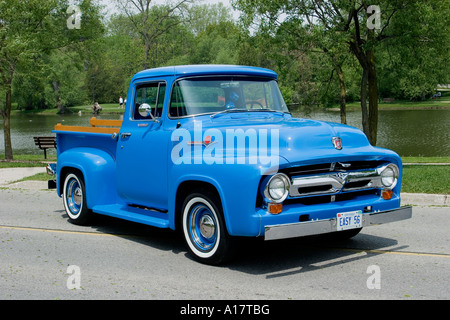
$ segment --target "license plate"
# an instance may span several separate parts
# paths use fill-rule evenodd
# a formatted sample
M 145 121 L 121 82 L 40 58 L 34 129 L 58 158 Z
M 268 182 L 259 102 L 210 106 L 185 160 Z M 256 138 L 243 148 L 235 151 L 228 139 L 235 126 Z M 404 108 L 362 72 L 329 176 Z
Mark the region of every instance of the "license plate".
M 337 231 L 339 231 L 357 228 L 361 228 L 362 226 L 362 211 L 360 210 L 358 211 L 346 212 L 337 214 Z

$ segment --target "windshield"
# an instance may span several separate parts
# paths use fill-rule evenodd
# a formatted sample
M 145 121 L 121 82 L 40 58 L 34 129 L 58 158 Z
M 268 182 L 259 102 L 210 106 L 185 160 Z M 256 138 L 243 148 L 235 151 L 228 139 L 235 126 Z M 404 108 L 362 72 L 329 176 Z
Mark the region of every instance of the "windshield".
M 270 111 L 289 112 L 283 99 L 276 81 L 271 79 L 228 77 L 216 78 L 206 78 L 184 79 L 176 82 L 172 92 L 170 108 L 169 112 L 171 117 L 178 117 L 220 112 L 229 111 Z

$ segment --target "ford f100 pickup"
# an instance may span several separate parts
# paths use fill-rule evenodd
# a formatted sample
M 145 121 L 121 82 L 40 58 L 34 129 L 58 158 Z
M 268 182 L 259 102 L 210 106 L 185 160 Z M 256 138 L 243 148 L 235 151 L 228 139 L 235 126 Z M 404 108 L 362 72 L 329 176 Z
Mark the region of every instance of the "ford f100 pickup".
M 94 214 L 106 215 L 156 227 L 180 230 L 193 257 L 203 263 L 218 264 L 227 260 L 240 237 L 262 237 L 267 240 L 331 233 L 346 237 L 355 236 L 363 227 L 407 219 L 412 215 L 411 207 L 400 207 L 400 191 L 402 175 L 401 158 L 392 151 L 372 146 L 361 130 L 345 125 L 292 117 L 279 90 L 277 73 L 267 69 L 242 66 L 195 65 L 156 68 L 137 73 L 131 80 L 123 120 L 103 120 L 92 118 L 87 127 L 56 125 L 54 131 L 57 141 L 56 187 L 71 223 L 87 225 Z

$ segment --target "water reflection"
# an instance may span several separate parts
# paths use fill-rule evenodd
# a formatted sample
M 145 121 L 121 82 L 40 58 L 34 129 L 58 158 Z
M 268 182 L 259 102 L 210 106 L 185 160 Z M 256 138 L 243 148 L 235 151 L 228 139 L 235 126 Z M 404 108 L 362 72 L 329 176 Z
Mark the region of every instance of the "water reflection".
M 379 110 L 379 121 L 378 146 L 394 150 L 402 156 L 450 156 L 450 110 L 396 110 L 391 111 Z M 76 115 L 48 115 L 22 114 L 11 117 L 11 130 L 14 153 L 31 154 L 39 154 L 43 153 L 34 145 L 33 136 L 43 136 L 52 135 L 51 131 L 56 123 L 62 123 L 68 125 L 88 125 L 91 114 Z M 340 122 L 339 112 L 315 112 L 308 114 L 294 113 L 293 116 L 336 122 Z M 362 129 L 360 112 L 347 112 L 347 124 Z M 3 121 L 0 121 L 0 155 L 4 152 L 3 129 Z M 120 119 L 122 115 L 101 115 L 97 118 L 112 119 Z
M 61 123 L 65 125 L 85 126 L 89 126 L 89 120 L 93 115 L 88 113 L 81 116 L 77 114 L 59 115 L 25 114 L 15 115 L 11 117 L 11 132 L 13 149 L 13 153 L 18 154 L 43 154 L 43 151 L 38 148 L 34 143 L 33 136 L 53 136 L 55 135 L 51 132 L 57 123 Z M 0 154 L 4 154 L 3 121 L 0 121 Z M 100 119 L 119 119 L 123 116 L 114 114 L 95 116 Z M 48 154 L 55 154 L 54 150 L 48 150 Z

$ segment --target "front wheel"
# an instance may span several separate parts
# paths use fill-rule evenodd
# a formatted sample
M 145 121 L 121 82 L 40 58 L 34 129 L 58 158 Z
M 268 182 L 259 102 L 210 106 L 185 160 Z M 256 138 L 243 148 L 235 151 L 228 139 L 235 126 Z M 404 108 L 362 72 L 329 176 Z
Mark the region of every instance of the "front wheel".
M 182 216 L 182 227 L 185 241 L 189 250 L 197 260 L 203 263 L 217 265 L 226 261 L 231 257 L 233 250 L 233 239 L 228 235 L 224 221 L 220 202 L 215 195 L 206 193 L 194 193 L 187 197 L 183 205 Z
M 66 177 L 64 181 L 63 194 L 63 200 L 66 212 L 71 222 L 78 225 L 85 225 L 89 223 L 92 215 L 90 211 L 87 207 L 86 200 L 86 194 L 84 181 L 82 175 L 74 173 L 69 173 Z

